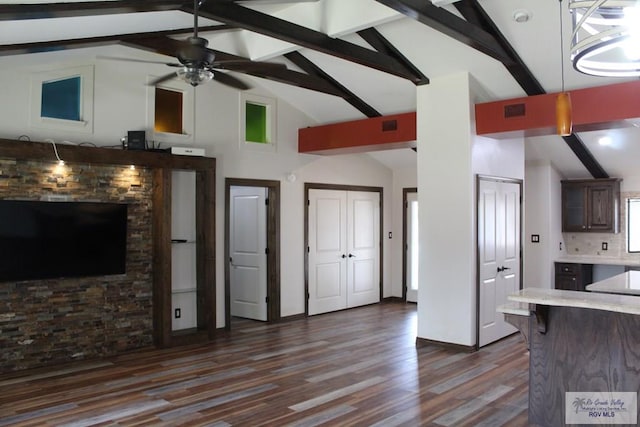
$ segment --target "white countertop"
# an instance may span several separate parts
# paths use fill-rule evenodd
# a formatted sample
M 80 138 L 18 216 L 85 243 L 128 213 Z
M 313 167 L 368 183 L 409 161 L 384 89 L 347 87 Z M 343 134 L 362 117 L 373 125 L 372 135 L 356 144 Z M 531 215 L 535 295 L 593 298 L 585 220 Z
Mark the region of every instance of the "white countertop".
M 599 256 L 595 255 L 591 256 L 585 255 L 575 255 L 571 256 L 566 256 L 556 259 L 556 262 L 571 263 L 590 264 L 609 265 L 632 266 L 640 266 L 640 259 L 628 259 L 616 257 Z
M 640 298 L 628 295 L 611 294 L 590 292 L 534 288 L 521 289 L 517 294 L 508 295 L 508 299 L 512 301 L 541 305 L 573 307 L 603 310 L 622 313 L 635 314 L 640 314 Z
M 586 286 L 586 290 L 593 292 L 608 293 L 616 293 L 640 296 L 640 271 L 629 271 L 622 274 L 617 275 L 607 279 L 602 280 Z

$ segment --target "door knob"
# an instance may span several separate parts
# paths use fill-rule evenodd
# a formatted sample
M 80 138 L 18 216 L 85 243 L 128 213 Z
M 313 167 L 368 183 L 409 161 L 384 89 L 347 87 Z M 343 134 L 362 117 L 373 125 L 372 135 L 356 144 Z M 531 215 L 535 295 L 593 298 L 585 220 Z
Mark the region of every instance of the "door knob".
M 508 267 L 500 266 L 502 267 L 497 267 L 497 271 L 498 273 L 501 272 L 512 269 Z
M 341 258 L 343 258 L 343 259 L 347 257 L 344 253 L 343 255 L 342 253 Z
M 350 258 L 356 257 L 356 256 L 350 253 L 348 256 Z

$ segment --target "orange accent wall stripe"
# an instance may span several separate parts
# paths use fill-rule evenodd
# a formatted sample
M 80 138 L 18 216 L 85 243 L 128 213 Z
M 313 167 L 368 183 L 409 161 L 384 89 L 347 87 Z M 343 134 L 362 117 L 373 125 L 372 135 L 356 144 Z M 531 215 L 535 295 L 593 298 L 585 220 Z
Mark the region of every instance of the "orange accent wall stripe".
M 551 135 L 556 133 L 555 104 L 557 93 L 554 93 L 479 104 L 475 105 L 476 121 L 476 134 L 499 138 L 507 138 L 517 136 Z M 633 126 L 624 120 L 640 117 L 640 81 L 636 80 L 631 82 L 574 90 L 570 91 L 572 110 L 573 131 L 577 132 Z M 513 108 L 524 103 L 524 114 L 505 114 L 508 109 L 521 111 L 521 108 Z
M 298 129 L 298 149 L 299 153 L 328 154 L 355 153 L 400 148 L 410 148 L 416 146 L 416 112 L 405 113 L 332 124 Z

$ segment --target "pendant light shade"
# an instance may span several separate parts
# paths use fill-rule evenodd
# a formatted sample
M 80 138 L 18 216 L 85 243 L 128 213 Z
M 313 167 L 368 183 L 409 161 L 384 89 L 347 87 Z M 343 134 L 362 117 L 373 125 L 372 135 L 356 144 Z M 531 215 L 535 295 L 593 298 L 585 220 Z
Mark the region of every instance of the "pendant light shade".
M 564 78 L 564 54 L 563 27 L 562 0 L 559 0 L 560 30 L 560 53 L 562 90 L 558 95 L 556 99 L 556 116 L 557 134 L 561 136 L 568 136 L 572 134 L 572 107 L 569 93 L 565 91 Z
M 558 94 L 556 101 L 556 117 L 557 131 L 558 135 L 563 136 L 568 136 L 572 134 L 572 110 L 570 94 L 567 92 L 562 92 Z

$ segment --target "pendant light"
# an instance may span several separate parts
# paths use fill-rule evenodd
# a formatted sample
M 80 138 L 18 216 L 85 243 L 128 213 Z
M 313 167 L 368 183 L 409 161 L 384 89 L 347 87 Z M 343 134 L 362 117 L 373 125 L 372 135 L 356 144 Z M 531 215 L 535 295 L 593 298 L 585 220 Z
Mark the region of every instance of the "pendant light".
M 569 92 L 565 92 L 564 75 L 564 57 L 563 34 L 562 0 L 559 0 L 560 10 L 560 25 L 561 69 L 562 91 L 558 95 L 556 99 L 556 122 L 558 135 L 563 136 L 568 136 L 572 134 L 572 109 L 570 96 Z

